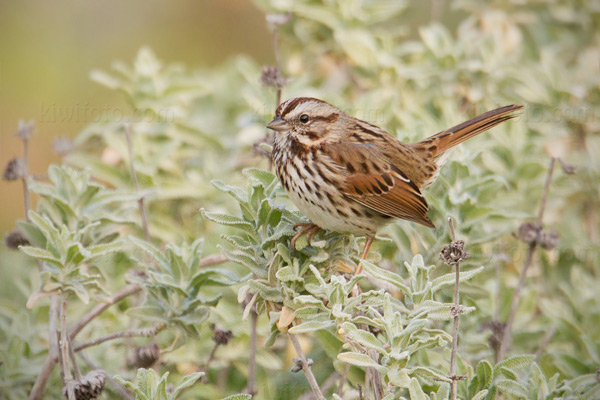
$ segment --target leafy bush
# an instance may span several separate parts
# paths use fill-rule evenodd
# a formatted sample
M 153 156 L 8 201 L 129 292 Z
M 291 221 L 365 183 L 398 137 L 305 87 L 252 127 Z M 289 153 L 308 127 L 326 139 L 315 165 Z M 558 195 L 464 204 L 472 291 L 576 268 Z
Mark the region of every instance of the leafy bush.
M 5 178 L 22 181 L 39 202 L 6 241 L 27 256 L 8 255 L 20 267 L 1 274 L 17 288 L 19 297 L 0 296 L 0 394 L 7 399 L 59 397 L 61 393 L 101 393 L 102 398 L 170 399 L 177 398 L 284 399 L 313 395 L 331 398 L 450 399 L 455 382 L 459 399 L 509 399 L 598 398 L 600 351 L 599 249 L 600 169 L 599 103 L 600 17 L 597 7 L 560 0 L 521 3 L 431 2 L 431 16 L 409 2 L 370 2 L 257 0 L 278 40 L 278 68 L 264 68 L 242 55 L 215 69 L 190 72 L 178 65 L 165 65 L 147 48 L 141 49 L 132 65 L 116 62 L 110 72 L 93 71 L 91 79 L 123 94 L 131 106 L 130 117 L 93 123 L 75 138 L 62 166 L 50 166 L 46 181 L 27 174 L 27 160 L 9 163 Z M 308 221 L 290 204 L 264 156 L 271 150 L 265 125 L 273 113 L 279 90 L 285 98 L 301 95 L 319 97 L 384 128 L 402 140 L 414 141 L 496 106 L 511 103 L 527 105 L 523 116 L 457 148 L 426 195 L 437 230 L 397 221 L 382 232 L 360 274 L 354 276 L 364 238 L 324 231 L 291 247 L 294 225 Z M 454 219 L 457 238 L 464 239 L 471 257 L 460 262 L 460 302 L 453 296 L 456 274 L 439 259 L 440 250 L 455 238 L 443 220 Z M 23 123 L 19 134 L 26 146 L 32 128 Z M 167 375 L 180 384 L 168 385 Z

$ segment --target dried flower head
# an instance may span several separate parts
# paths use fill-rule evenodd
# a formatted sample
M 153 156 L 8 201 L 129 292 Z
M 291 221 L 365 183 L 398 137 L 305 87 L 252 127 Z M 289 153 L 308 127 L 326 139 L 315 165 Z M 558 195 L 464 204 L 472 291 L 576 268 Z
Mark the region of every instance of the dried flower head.
M 156 343 L 151 343 L 147 345 L 135 348 L 132 363 L 133 365 L 139 368 L 149 368 L 156 363 L 156 362 L 160 357 L 160 349 Z
M 452 265 L 469 258 L 470 254 L 465 250 L 466 246 L 464 241 L 460 240 L 458 241 L 452 241 L 449 245 L 444 247 L 440 253 L 440 258 L 445 264 Z
M 546 232 L 538 222 L 525 222 L 519 227 L 518 237 L 525 242 L 529 244 L 536 244 L 547 250 L 553 249 L 557 247 L 559 240 L 559 235 L 556 231 Z
M 6 247 L 10 249 L 18 249 L 19 246 L 29 245 L 29 241 L 25 238 L 20 230 L 16 229 L 11 231 L 6 234 L 4 238 Z
M 3 179 L 9 181 L 14 181 L 26 177 L 26 168 L 25 164 L 21 158 L 14 158 L 8 162 L 3 173 Z
M 215 324 L 211 324 L 211 326 L 210 326 L 214 333 L 212 340 L 218 345 L 226 345 L 233 336 L 233 334 L 231 330 L 229 330 L 217 328 Z
M 482 330 L 489 329 L 492 333 L 488 339 L 488 342 L 491 348 L 496 352 L 500 349 L 505 329 L 506 323 L 496 320 L 492 320 L 484 323 L 481 325 Z
M 101 394 L 104 388 L 106 376 L 104 371 L 100 370 L 92 370 L 85 375 L 79 380 L 75 380 L 74 387 L 75 398 L 78 400 L 92 400 L 98 398 Z M 67 392 L 66 387 L 63 390 L 63 396 L 67 398 Z
M 519 229 L 518 236 L 524 242 L 529 244 L 533 243 L 537 241 L 538 237 L 542 230 L 542 226 L 536 222 L 526 222 L 521 225 Z
M 279 68 L 275 66 L 263 66 L 261 74 L 261 81 L 265 86 L 269 86 L 278 88 L 282 88 L 286 86 L 288 82 L 288 80 L 282 76 L 281 72 Z
M 68 138 L 64 137 L 60 137 L 56 139 L 52 142 L 53 147 L 53 151 L 59 156 L 64 157 L 71 152 L 74 146 L 72 140 Z
M 548 232 L 542 231 L 537 240 L 539 245 L 543 248 L 547 250 L 553 249 L 557 247 L 559 242 L 559 234 L 555 231 Z
M 19 136 L 22 140 L 27 140 L 30 138 L 34 128 L 34 121 L 32 120 L 28 122 L 24 122 L 23 120 L 19 120 L 18 127 L 18 129 L 15 136 Z

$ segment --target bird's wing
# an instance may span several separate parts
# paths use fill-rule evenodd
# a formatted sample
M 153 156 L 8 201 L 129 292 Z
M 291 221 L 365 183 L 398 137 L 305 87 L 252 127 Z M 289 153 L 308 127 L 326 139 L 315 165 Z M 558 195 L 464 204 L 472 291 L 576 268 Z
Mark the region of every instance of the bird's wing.
M 342 192 L 355 201 L 375 211 L 388 216 L 413 221 L 432 228 L 436 227 L 427 216 L 428 204 L 419 189 L 395 163 L 391 161 L 379 147 L 372 143 L 342 142 L 328 145 L 329 154 L 346 176 L 341 188 Z

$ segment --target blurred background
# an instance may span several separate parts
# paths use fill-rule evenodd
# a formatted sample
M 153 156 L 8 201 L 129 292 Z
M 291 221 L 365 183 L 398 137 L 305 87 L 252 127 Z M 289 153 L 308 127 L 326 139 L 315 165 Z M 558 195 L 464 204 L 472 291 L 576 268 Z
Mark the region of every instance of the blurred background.
M 264 15 L 251 1 L 237 0 L 203 1 L 181 0 L 175 8 L 168 2 L 156 0 L 85 2 L 66 0 L 51 2 L 30 0 L 16 2 L 0 1 L 0 160 L 2 165 L 22 152 L 20 141 L 15 136 L 19 119 L 35 121 L 35 139 L 30 148 L 30 171 L 43 174 L 50 163 L 59 161 L 52 151 L 52 141 L 60 136 L 73 137 L 103 110 L 129 109 L 122 96 L 90 80 L 90 71 L 98 68 L 107 69 L 113 60 L 122 60 L 129 63 L 142 46 L 150 46 L 165 62 L 180 61 L 191 69 L 217 65 L 233 54 L 247 54 L 261 63 L 272 62 L 272 40 L 265 23 Z M 0 210 L 0 233 L 13 229 L 15 220 L 23 218 L 22 193 L 21 185 L 0 180 L 1 205 Z

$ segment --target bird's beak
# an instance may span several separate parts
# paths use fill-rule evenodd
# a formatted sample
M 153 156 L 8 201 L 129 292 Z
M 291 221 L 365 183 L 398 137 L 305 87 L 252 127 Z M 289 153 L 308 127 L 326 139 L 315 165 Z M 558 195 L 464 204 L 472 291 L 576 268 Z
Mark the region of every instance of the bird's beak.
M 267 129 L 268 128 L 279 132 L 284 131 L 289 129 L 289 124 L 280 116 L 276 116 L 271 122 L 266 125 Z

